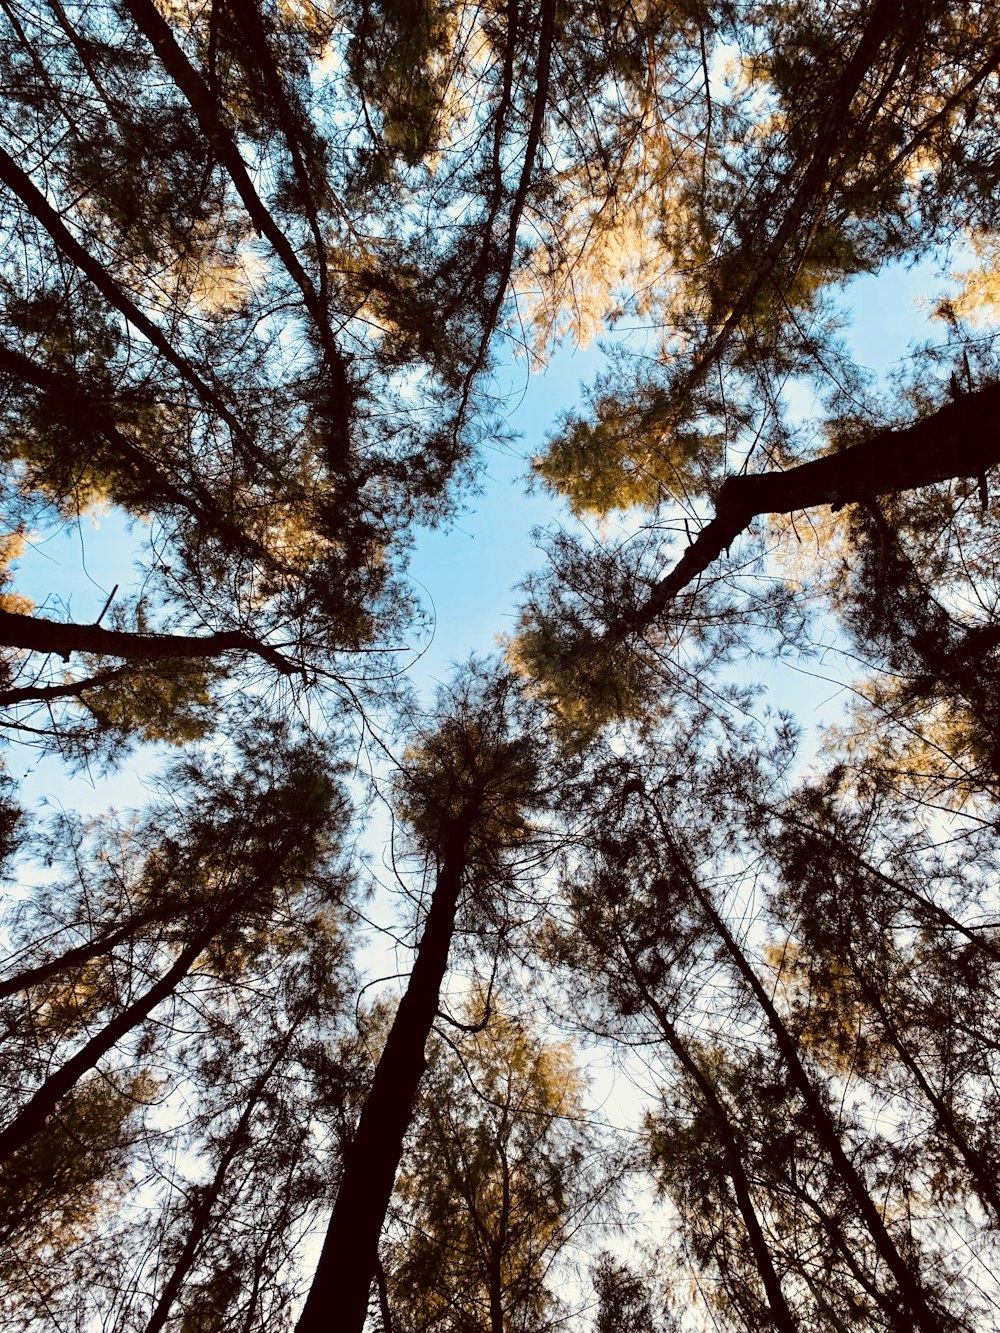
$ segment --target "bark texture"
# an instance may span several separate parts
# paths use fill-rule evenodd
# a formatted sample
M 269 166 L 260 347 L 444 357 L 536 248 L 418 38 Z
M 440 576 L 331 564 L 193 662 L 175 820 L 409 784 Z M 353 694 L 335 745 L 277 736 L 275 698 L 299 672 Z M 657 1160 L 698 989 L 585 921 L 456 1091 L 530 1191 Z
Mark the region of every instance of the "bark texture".
M 65 622 L 55 622 L 39 617 L 0 610 L 0 645 L 57 655 L 67 661 L 74 652 L 117 657 L 128 660 L 151 661 L 196 657 L 215 657 L 230 651 L 255 654 L 286 675 L 298 669 L 276 650 L 260 642 L 244 631 L 225 631 L 202 637 L 166 634 L 146 634 L 109 630 L 99 626 Z

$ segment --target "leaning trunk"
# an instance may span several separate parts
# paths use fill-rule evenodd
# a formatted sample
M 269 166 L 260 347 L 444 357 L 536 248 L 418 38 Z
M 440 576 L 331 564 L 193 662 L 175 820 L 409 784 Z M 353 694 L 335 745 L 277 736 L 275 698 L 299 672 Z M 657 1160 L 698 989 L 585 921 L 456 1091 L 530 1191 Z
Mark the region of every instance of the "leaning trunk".
M 0 999 L 37 986 L 57 975 L 83 965 L 97 958 L 109 955 L 119 944 L 136 936 L 145 927 L 165 918 L 165 908 L 160 907 L 138 913 L 127 922 L 85 944 L 76 946 L 58 957 L 26 969 L 11 977 L 0 980 Z
M 420 1079 L 426 1069 L 425 1046 L 438 1010 L 440 990 L 446 971 L 461 887 L 467 863 L 469 834 L 476 811 L 470 806 L 450 824 L 444 843 L 444 855 L 414 966 L 375 1073 L 354 1139 L 347 1151 L 340 1186 L 316 1274 L 296 1331 L 302 1333 L 361 1333 L 366 1318 L 369 1292 L 378 1267 L 378 1245 Z
M 859 1172 L 845 1151 L 835 1124 L 801 1059 L 795 1042 L 780 1016 L 770 996 L 740 946 L 687 865 L 657 812 L 657 819 L 671 858 L 764 1014 L 792 1080 L 808 1109 L 816 1134 L 848 1190 L 880 1256 L 892 1274 L 914 1325 L 925 1333 L 940 1333 L 941 1323 L 928 1306 L 924 1291 L 894 1242 Z
M 38 1133 L 60 1102 L 75 1086 L 83 1076 L 95 1068 L 100 1059 L 130 1032 L 140 1025 L 161 1002 L 170 996 L 191 969 L 197 958 L 221 927 L 222 922 L 215 918 L 181 951 L 172 967 L 146 992 L 109 1023 L 53 1074 L 49 1076 L 23 1108 L 0 1134 L 0 1163 L 8 1161 L 14 1153 Z
M 692 1056 L 666 1011 L 649 989 L 636 954 L 620 932 L 618 937 L 632 977 L 649 1012 L 653 1015 L 670 1049 L 696 1087 L 711 1117 L 722 1146 L 737 1202 L 757 1269 L 762 1281 L 774 1326 L 782 1333 L 795 1333 L 797 1325 L 785 1298 L 755 1206 L 740 1147 L 728 1112 L 715 1086 Z
M 194 1263 L 212 1221 L 213 1211 L 224 1188 L 230 1165 L 248 1143 L 251 1120 L 274 1073 L 285 1056 L 298 1026 L 297 1021 L 287 1031 L 273 1058 L 258 1079 L 220 1158 L 212 1180 L 204 1191 L 193 1211 L 187 1236 L 146 1328 L 146 1333 L 159 1333 L 169 1319 L 172 1307 Z

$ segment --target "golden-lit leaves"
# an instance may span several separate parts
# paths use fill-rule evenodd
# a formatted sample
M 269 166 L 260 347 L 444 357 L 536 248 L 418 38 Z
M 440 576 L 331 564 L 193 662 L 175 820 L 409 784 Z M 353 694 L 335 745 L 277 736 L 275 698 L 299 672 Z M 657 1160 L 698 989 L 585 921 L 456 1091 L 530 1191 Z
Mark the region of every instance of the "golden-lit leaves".
M 943 299 L 938 305 L 937 313 L 950 319 L 961 318 L 981 327 L 995 327 L 1000 317 L 1000 235 L 986 234 L 972 237 L 971 246 L 976 262 L 974 267 L 956 272 L 953 277 L 959 284 L 959 292 Z
M 489 1326 L 491 1309 L 504 1311 L 504 1325 L 534 1326 L 558 1307 L 548 1275 L 585 1191 L 585 1131 L 574 1123 L 582 1114 L 582 1078 L 565 1046 L 545 1042 L 493 1003 L 485 1014 L 481 993 L 462 1012 L 467 1023 L 483 1023 L 481 1030 L 459 1035 L 452 1049 L 438 1041 L 420 1095 L 410 1146 L 396 1187 L 406 1225 L 397 1240 L 391 1231 L 383 1253 L 394 1308 L 430 1319 L 443 1331 Z
M 665 426 L 665 403 L 656 392 L 624 400 L 601 396 L 590 419 L 572 418 L 552 440 L 546 452 L 534 461 L 534 470 L 547 486 L 565 497 L 576 515 L 607 513 L 636 506 L 650 509 L 670 498 L 682 498 L 707 490 L 723 455 L 721 437 Z
M 210 686 L 222 674 L 221 669 L 193 660 L 177 659 L 167 664 L 145 668 L 119 676 L 110 683 L 89 689 L 81 696 L 80 703 L 103 730 L 149 741 L 164 741 L 178 747 L 211 734 L 214 723 Z M 96 672 L 101 664 L 98 659 L 93 665 Z

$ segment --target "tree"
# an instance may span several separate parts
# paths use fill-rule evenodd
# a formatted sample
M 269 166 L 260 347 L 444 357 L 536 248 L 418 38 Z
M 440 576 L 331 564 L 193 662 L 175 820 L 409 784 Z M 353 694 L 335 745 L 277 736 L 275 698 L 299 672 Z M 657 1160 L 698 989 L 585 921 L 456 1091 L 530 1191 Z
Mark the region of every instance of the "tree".
M 189 758 L 171 774 L 171 795 L 133 827 L 93 829 L 67 845 L 63 824 L 55 829 L 51 853 L 65 858 L 76 873 L 49 902 L 34 903 L 24 930 L 47 918 L 47 944 L 96 927 L 96 946 L 79 945 L 20 973 L 5 1009 L 7 1092 L 3 1141 L 3 1228 L 13 1267 L 7 1287 L 25 1294 L 29 1312 L 48 1287 L 50 1304 L 57 1294 L 62 1245 L 85 1252 L 89 1228 L 100 1222 L 142 1154 L 150 1109 L 188 1076 L 198 1088 L 198 1040 L 216 1047 L 214 1077 L 226 1066 L 219 1047 L 247 1042 L 247 1024 L 261 1019 L 239 996 L 263 990 L 279 1014 L 286 1003 L 291 1013 L 289 1039 L 306 1017 L 328 1026 L 335 1023 L 343 984 L 344 947 L 335 925 L 350 883 L 337 859 L 346 810 L 344 794 L 317 749 L 275 734 L 245 739 L 236 759 Z M 40 1291 L 23 1254 L 36 1246 L 53 1257 Z M 285 990 L 297 971 L 313 985 L 308 1002 Z M 163 1174 L 171 1150 L 169 1134 L 153 1156 Z M 212 1060 L 207 1061 L 205 1095 L 212 1096 Z M 102 915 L 118 922 L 115 932 L 102 929 Z
M 475 912 L 476 898 L 501 893 L 507 862 L 531 836 L 525 813 L 541 801 L 538 742 L 511 723 L 518 713 L 518 691 L 509 675 L 471 673 L 434 730 L 415 746 L 400 779 L 400 809 L 433 876 L 433 886 L 412 970 L 381 1052 L 353 1140 L 344 1153 L 343 1173 L 315 1278 L 298 1326 L 303 1333 L 323 1327 L 335 1302 L 345 1327 L 361 1330 L 378 1262 L 378 1245 L 420 1082 L 427 1068 L 426 1046 L 438 1009 L 462 897 Z
M 567 1313 L 553 1281 L 562 1249 L 608 1193 L 615 1174 L 611 1164 L 594 1170 L 599 1147 L 586 1124 L 579 1076 L 566 1049 L 544 1044 L 498 1003 L 480 995 L 466 1009 L 463 1026 L 438 1039 L 420 1093 L 395 1195 L 393 1224 L 382 1247 L 385 1333 L 413 1330 L 481 1330 L 485 1333 L 514 1333 L 560 1326 Z

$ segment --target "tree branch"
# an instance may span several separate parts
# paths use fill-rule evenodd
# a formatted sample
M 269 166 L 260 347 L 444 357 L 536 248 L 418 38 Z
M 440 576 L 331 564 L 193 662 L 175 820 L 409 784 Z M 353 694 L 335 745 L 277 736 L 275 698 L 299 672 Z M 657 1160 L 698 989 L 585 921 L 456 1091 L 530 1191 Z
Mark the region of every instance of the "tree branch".
M 111 458 L 134 471 L 140 501 L 144 490 L 150 496 L 184 510 L 200 524 L 226 540 L 235 548 L 268 565 L 278 565 L 273 554 L 229 519 L 207 487 L 194 476 L 179 485 L 162 472 L 160 462 L 131 440 L 108 414 L 107 405 L 88 393 L 74 379 L 39 364 L 0 340 L 0 372 L 37 389 L 54 399 L 63 413 L 79 413 L 81 436 L 91 431 L 100 438 Z
M 174 658 L 213 657 L 232 651 L 257 655 L 284 675 L 294 674 L 300 669 L 274 649 L 241 630 L 220 632 L 204 637 L 164 634 L 147 634 L 109 630 L 99 626 L 57 622 L 38 617 L 0 610 L 0 646 L 15 647 L 35 652 L 53 653 L 67 660 L 75 651 L 142 661 L 154 661 Z
M 646 603 L 617 624 L 616 636 L 651 625 L 672 600 L 712 564 L 758 515 L 788 513 L 829 503 L 836 510 L 849 503 L 863 503 L 880 494 L 894 494 L 958 478 L 978 478 L 1000 461 L 1000 384 L 994 384 L 954 401 L 905 429 L 884 431 L 869 440 L 784 471 L 730 477 L 723 483 L 716 500 L 716 513 L 671 571 L 653 587 Z
M 287 237 L 261 199 L 252 182 L 235 140 L 220 115 L 218 101 L 180 47 L 171 28 L 150 0 L 123 0 L 123 4 L 137 27 L 152 45 L 164 67 L 193 110 L 203 134 L 232 181 L 253 225 L 269 242 L 289 275 L 298 287 L 316 328 L 331 378 L 332 398 L 336 404 L 337 420 L 333 423 L 337 436 L 335 452 L 338 462 L 345 463 L 349 447 L 349 388 L 345 364 L 334 337 L 327 310 Z
M 831 160 L 842 141 L 844 127 L 854 101 L 884 42 L 891 37 L 898 24 L 902 6 L 900 0 L 876 0 L 869 20 L 852 55 L 828 95 L 828 110 L 819 127 L 812 149 L 790 203 L 774 233 L 753 263 L 748 276 L 732 309 L 709 346 L 698 355 L 683 381 L 686 390 L 694 389 L 719 358 L 734 331 L 749 312 L 772 274 L 780 256 L 802 222 L 819 193 L 837 182 L 829 180 Z M 795 175 L 803 163 L 795 161 L 777 182 L 772 197 L 780 197 L 790 188 Z M 749 252 L 765 238 L 767 216 L 756 225 L 743 248 Z
M 249 439 L 246 431 L 224 404 L 217 393 L 201 377 L 189 361 L 176 350 L 163 332 L 128 296 L 103 266 L 71 233 L 56 210 L 9 154 L 0 146 L 0 181 L 16 195 L 47 232 L 56 246 L 93 284 L 113 307 L 155 347 L 193 389 L 204 404 L 212 409 L 226 424 L 235 438 L 252 449 L 259 462 L 259 452 Z
M 0 707 L 7 707 L 22 703 L 46 702 L 54 699 L 78 697 L 89 689 L 100 687 L 130 674 L 132 669 L 127 666 L 105 670 L 80 680 L 67 682 L 57 685 L 20 687 L 0 691 Z

